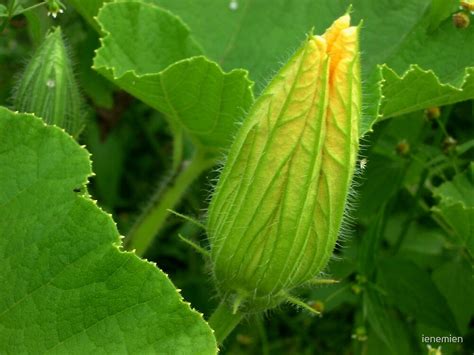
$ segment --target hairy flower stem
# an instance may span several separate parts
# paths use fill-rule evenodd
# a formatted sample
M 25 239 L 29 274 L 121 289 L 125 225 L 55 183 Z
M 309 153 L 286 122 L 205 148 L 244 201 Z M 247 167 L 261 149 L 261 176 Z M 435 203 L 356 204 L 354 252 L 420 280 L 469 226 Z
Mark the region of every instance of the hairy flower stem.
M 210 326 L 214 331 L 214 334 L 219 345 L 223 343 L 226 338 L 240 322 L 243 318 L 243 314 L 238 311 L 234 312 L 229 305 L 224 302 L 221 302 L 209 319 L 208 322 Z
M 197 151 L 191 162 L 180 171 L 175 179 L 171 181 L 166 187 L 158 190 L 156 194 L 152 197 L 150 205 L 145 210 L 131 229 L 125 242 L 126 249 L 131 250 L 135 250 L 136 255 L 143 256 L 152 243 L 154 238 L 163 226 L 169 213 L 168 209 L 173 209 L 179 202 L 190 185 L 205 171 L 213 166 L 215 162 L 214 159 L 209 159 L 204 152 Z

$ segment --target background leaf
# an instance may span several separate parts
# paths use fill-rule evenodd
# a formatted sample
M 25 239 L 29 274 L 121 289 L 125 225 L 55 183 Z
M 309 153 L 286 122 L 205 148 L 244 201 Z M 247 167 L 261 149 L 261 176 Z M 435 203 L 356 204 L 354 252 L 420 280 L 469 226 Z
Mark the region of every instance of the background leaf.
M 124 162 L 126 151 L 127 136 L 117 129 L 107 136 L 105 140 L 101 139 L 100 129 L 96 122 L 90 122 L 85 135 L 88 150 L 93 154 L 93 170 L 96 174 L 95 181 L 96 194 L 102 203 L 101 207 L 106 208 L 110 208 L 118 203 L 118 194 L 120 182 L 120 178 L 124 172 Z M 115 159 L 110 159 L 111 155 Z
M 99 14 L 98 19 L 106 35 L 94 61 L 94 68 L 124 89 L 164 114 L 172 126 L 184 129 L 196 145 L 205 146 L 208 150 L 217 151 L 228 146 L 235 130 L 235 125 L 243 115 L 253 100 L 250 83 L 244 70 L 234 70 L 229 73 L 223 73 L 219 66 L 203 57 L 195 57 L 185 60 L 179 60 L 196 54 L 197 48 L 189 37 L 182 34 L 187 31 L 183 24 L 169 13 L 154 6 L 136 3 L 106 4 Z M 179 41 L 181 46 L 173 49 Z M 188 47 L 192 47 L 191 51 L 183 50 Z M 161 49 L 166 47 L 166 53 Z M 175 33 L 179 34 L 177 39 Z
M 402 112 L 409 112 L 434 105 L 452 103 L 474 97 L 474 88 L 465 69 L 474 66 L 474 53 L 464 46 L 474 41 L 474 27 L 462 30 L 454 27 L 449 19 L 445 19 L 441 26 L 434 31 L 428 31 L 431 17 L 440 16 L 431 10 L 431 0 L 406 1 L 402 0 L 362 0 L 353 3 L 353 23 L 364 20 L 361 43 L 363 75 L 367 84 L 365 102 L 367 116 L 362 124 L 362 129 L 369 129 L 376 118 L 376 109 L 379 99 L 375 83 L 380 74 L 377 65 L 385 63 L 402 77 L 412 64 L 417 64 L 425 70 L 433 70 L 438 80 L 432 81 L 429 87 L 424 86 L 427 79 L 414 83 L 412 76 L 405 82 L 398 84 L 413 91 L 414 84 L 419 92 L 428 89 L 431 96 L 425 96 L 422 102 L 417 95 L 405 95 L 404 105 L 410 108 Z M 318 2 L 306 0 L 291 3 L 281 0 L 269 2 L 264 0 L 239 0 L 237 9 L 232 10 L 229 2 L 215 3 L 211 0 L 198 1 L 147 0 L 169 9 L 183 18 L 192 30 L 195 37 L 202 45 L 206 53 L 226 69 L 241 67 L 248 69 L 252 78 L 256 81 L 258 93 L 278 66 L 278 61 L 285 59 L 304 37 L 311 27 L 315 27 L 314 33 L 320 33 L 336 18 L 345 12 L 351 1 Z M 383 94 L 383 103 L 392 103 L 392 95 L 398 95 L 394 88 L 396 81 L 393 77 L 385 77 L 387 72 L 383 71 L 385 82 Z M 400 114 L 402 106 L 396 107 L 392 104 L 384 115 Z M 451 90 L 449 98 L 445 98 L 444 84 L 450 84 L 458 89 Z M 469 83 L 461 93 L 461 83 L 469 79 Z
M 383 67 L 383 76 L 385 80 L 383 87 L 383 94 L 387 99 L 383 101 L 381 111 L 384 119 L 422 109 L 431 106 L 440 106 L 454 103 L 470 99 L 474 96 L 474 68 L 467 69 L 462 83 L 459 87 L 449 84 L 442 83 L 433 71 L 425 71 L 418 66 L 414 65 L 400 77 L 391 69 L 386 66 Z
M 434 190 L 434 195 L 440 199 L 439 205 L 433 207 L 433 211 L 437 214 L 441 216 L 452 229 L 456 235 L 460 244 L 468 250 L 473 257 L 474 253 L 474 166 L 473 162 L 464 173 L 456 175 L 452 181 L 444 183 Z
M 451 332 L 458 333 L 457 325 L 452 313 L 445 299 L 438 290 L 432 281 L 429 274 L 412 262 L 401 258 L 393 258 L 384 259 L 380 264 L 380 268 L 379 279 L 384 290 L 395 305 L 406 314 L 414 316 L 419 322 L 432 325 L 440 329 L 443 329 Z
M 8 10 L 6 6 L 2 4 L 0 6 L 0 17 L 8 17 Z
M 97 14 L 99 10 L 106 1 L 102 0 L 67 0 L 67 3 L 73 6 L 75 10 L 83 16 L 86 20 L 96 31 L 100 31 L 100 27 L 94 18 Z
M 363 301 L 364 312 L 372 329 L 382 341 L 385 345 L 390 353 L 395 355 L 402 354 L 413 354 L 413 349 L 407 331 L 407 324 L 398 319 L 394 313 L 390 311 L 380 295 L 374 290 L 370 288 L 365 290 Z
M 436 30 L 440 24 L 454 12 L 458 10 L 459 4 L 459 0 L 433 0 L 431 6 L 429 17 L 429 25 L 428 30 L 431 31 Z
M 459 328 L 462 334 L 466 333 L 468 329 L 470 320 L 474 314 L 474 304 L 472 301 L 474 298 L 474 283 L 472 277 L 472 270 L 470 265 L 463 261 L 451 261 L 443 264 L 433 272 L 433 280 L 445 298 L 456 319 Z
M 227 0 L 216 4 L 213 0 L 194 1 L 186 0 L 145 0 L 165 7 L 181 17 L 191 28 L 194 36 L 203 46 L 205 53 L 222 65 L 224 69 L 243 67 L 249 70 L 251 76 L 257 83 L 257 91 L 261 90 L 268 79 L 279 66 L 278 60 L 282 61 L 290 55 L 292 50 L 296 49 L 303 40 L 307 32 L 314 26 L 314 33 L 321 33 L 337 18 L 347 10 L 352 1 L 319 2 L 308 0 L 293 2 L 278 0 L 270 2 L 263 0 L 238 0 L 235 10 Z M 355 2 L 352 15 L 354 24 L 364 19 L 364 27 L 362 31 L 362 47 L 364 72 L 368 75 L 375 71 L 377 63 L 384 63 L 387 56 L 394 51 L 403 39 L 403 35 L 411 30 L 423 14 L 429 3 L 429 0 L 420 0 L 409 2 L 399 0 L 395 1 L 375 1 L 364 0 Z
M 383 237 L 383 231 L 386 217 L 385 212 L 386 206 L 382 205 L 372 223 L 365 234 L 364 238 L 361 243 L 359 250 L 358 260 L 359 264 L 358 267 L 360 274 L 364 275 L 366 278 L 370 278 L 373 272 L 376 265 L 376 258 L 377 254 L 376 252 L 380 247 L 381 238 Z
M 11 353 L 156 353 L 211 354 L 216 352 L 216 344 L 210 329 L 199 314 L 184 304 L 174 286 L 165 275 L 152 264 L 140 259 L 133 254 L 119 251 L 120 239 L 112 218 L 100 210 L 85 192 L 85 184 L 91 173 L 88 152 L 80 147 L 72 138 L 57 128 L 45 126 L 41 120 L 31 115 L 19 114 L 0 108 L 0 138 L 2 143 L 0 151 L 0 237 L 0 288 L 8 291 L 0 293 L 0 353 Z
M 368 131 L 378 118 L 379 101 L 383 98 L 383 117 L 390 117 L 436 105 L 454 103 L 474 97 L 474 86 L 470 67 L 474 67 L 474 52 L 464 46 L 474 41 L 474 26 L 460 30 L 452 24 L 449 14 L 457 6 L 450 0 L 441 5 L 438 1 L 422 0 L 409 1 L 401 0 L 362 0 L 354 3 L 352 16 L 355 23 L 364 20 L 361 43 L 363 74 L 365 85 L 364 109 L 366 114 L 361 124 L 362 133 Z M 260 92 L 281 62 L 285 60 L 304 38 L 306 33 L 314 26 L 314 33 L 322 33 L 333 20 L 345 12 L 352 2 L 348 0 L 333 1 L 329 3 L 303 0 L 297 2 L 256 0 L 239 0 L 216 2 L 212 0 L 142 0 L 147 3 L 158 5 L 170 10 L 184 20 L 189 26 L 195 39 L 202 45 L 205 54 L 225 69 L 244 68 L 248 70 L 252 79 L 256 81 L 256 93 Z M 77 1 L 72 2 L 89 21 L 100 6 L 99 1 L 88 0 L 88 10 L 84 11 L 84 5 L 76 5 Z M 385 81 L 381 96 L 379 85 L 381 75 Z
M 435 189 L 435 196 L 439 197 L 443 201 L 447 203 L 460 202 L 465 207 L 474 207 L 474 163 L 471 163 L 468 169 L 463 173 L 455 176 L 452 181 L 443 184 Z

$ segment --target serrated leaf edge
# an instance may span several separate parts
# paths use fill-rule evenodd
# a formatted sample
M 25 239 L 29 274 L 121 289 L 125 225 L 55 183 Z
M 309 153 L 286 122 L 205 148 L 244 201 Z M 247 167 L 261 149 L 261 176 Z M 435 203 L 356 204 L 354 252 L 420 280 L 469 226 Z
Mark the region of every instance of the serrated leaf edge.
M 158 75 L 162 75 L 172 67 L 183 62 L 190 62 L 199 58 L 201 58 L 218 68 L 220 73 L 226 76 L 230 76 L 233 72 L 241 73 L 245 79 L 249 82 L 249 86 L 251 89 L 255 83 L 249 78 L 249 74 L 248 70 L 241 68 L 235 68 L 228 72 L 225 72 L 217 62 L 211 60 L 204 55 L 199 55 L 179 60 L 169 65 L 162 70 L 157 72 L 141 74 L 138 74 L 135 69 L 131 69 L 124 71 L 121 75 L 117 74 L 117 70 L 116 67 L 111 67 L 106 65 L 96 66 L 96 58 L 101 55 L 100 52 L 104 49 L 106 45 L 104 42 L 108 37 L 113 37 L 112 33 L 106 30 L 99 18 L 103 9 L 109 6 L 112 6 L 118 3 L 110 2 L 106 2 L 100 9 L 98 15 L 94 17 L 101 28 L 102 33 L 103 33 L 99 39 L 101 46 L 94 51 L 94 55 L 92 68 L 100 73 L 99 69 L 104 69 L 112 72 L 113 78 L 114 80 L 118 80 L 122 78 L 127 74 L 131 74 L 138 79 Z M 174 17 L 191 33 L 191 31 L 187 25 L 177 16 L 171 12 L 155 5 L 139 2 L 143 5 L 158 9 L 167 13 Z M 196 45 L 200 46 L 198 42 L 193 39 Z
M 433 69 L 425 69 L 421 68 L 418 64 L 410 64 L 409 68 L 400 75 L 393 69 L 385 63 L 377 65 L 381 71 L 383 79 L 381 83 L 381 88 L 382 98 L 381 102 L 379 106 L 379 111 L 381 119 L 384 119 L 396 116 L 399 114 L 393 114 L 389 116 L 383 116 L 383 113 L 380 112 L 384 105 L 384 98 L 383 93 L 386 81 L 382 71 L 386 70 L 389 71 L 397 80 L 402 81 L 409 75 L 415 72 L 420 72 L 425 75 L 431 76 L 436 82 L 440 87 L 451 89 L 456 91 L 460 93 L 463 92 L 465 85 L 470 77 L 474 75 L 474 67 L 466 67 L 464 70 L 464 74 L 461 82 L 459 87 L 453 84 L 448 82 L 444 83 L 443 84 Z M 404 114 L 403 110 L 400 114 Z
M 159 268 L 155 262 L 150 261 L 145 258 L 138 257 L 133 251 L 127 251 L 123 249 L 123 241 L 124 236 L 119 233 L 116 222 L 114 220 L 112 214 L 105 211 L 97 204 L 97 200 L 95 200 L 86 195 L 75 195 L 78 197 L 91 204 L 97 208 L 97 213 L 100 213 L 106 216 L 113 224 L 115 228 L 116 241 L 111 244 L 120 254 L 131 255 L 141 263 L 147 265 L 149 265 L 163 274 L 168 282 L 172 285 L 181 304 L 185 305 L 189 311 L 197 316 L 207 324 L 203 314 L 191 306 L 190 302 L 185 301 L 181 293 L 181 290 L 175 287 L 168 274 Z M 70 140 L 81 150 L 86 153 L 88 161 L 89 171 L 85 178 L 81 183 L 81 187 L 85 189 L 90 182 L 88 178 L 95 176 L 95 174 L 92 170 L 92 154 L 88 151 L 84 145 L 79 145 L 73 137 L 61 127 L 54 125 L 49 125 L 44 122 L 42 118 L 30 113 L 22 113 L 18 111 L 9 111 L 17 115 L 23 115 L 28 116 L 38 121 L 44 128 L 59 131 L 63 133 Z M 213 335 L 215 330 L 208 326 Z M 217 342 L 216 344 L 216 354 L 218 351 Z
M 104 70 L 110 72 L 114 81 L 119 80 L 129 74 L 133 76 L 138 80 L 143 78 L 154 77 L 160 77 L 164 75 L 175 66 L 199 60 L 203 60 L 208 64 L 213 66 L 225 77 L 230 77 L 234 75 L 239 75 L 246 81 L 253 100 L 255 99 L 253 90 L 254 82 L 250 79 L 248 70 L 241 68 L 235 68 L 228 72 L 225 72 L 217 62 L 211 60 L 204 55 L 200 55 L 182 59 L 170 64 L 162 70 L 157 72 L 141 74 L 138 74 L 135 69 L 130 69 L 117 74 L 118 69 L 114 66 L 100 65 L 101 66 L 96 65 L 96 58 L 102 55 L 100 52 L 106 47 L 106 43 L 104 43 L 108 38 L 113 36 L 105 27 L 99 18 L 101 13 L 105 7 L 112 6 L 117 3 L 105 3 L 100 9 L 98 15 L 94 17 L 94 18 L 100 27 L 102 35 L 99 39 L 101 46 L 94 51 L 94 55 L 92 69 L 103 75 L 100 70 Z M 177 16 L 167 10 L 151 4 L 139 3 L 144 5 L 164 11 L 174 17 L 191 33 L 189 27 Z M 194 144 L 197 146 L 201 146 L 200 142 L 193 140 Z M 196 44 L 200 47 L 199 43 L 193 40 Z M 168 104 L 174 109 L 176 108 L 169 103 Z

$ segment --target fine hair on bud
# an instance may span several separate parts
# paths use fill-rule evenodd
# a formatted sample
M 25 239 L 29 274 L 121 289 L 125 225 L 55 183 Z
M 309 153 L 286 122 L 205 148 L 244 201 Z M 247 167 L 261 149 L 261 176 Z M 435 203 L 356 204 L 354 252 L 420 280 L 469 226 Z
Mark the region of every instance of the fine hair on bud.
M 351 220 L 349 213 L 354 204 L 353 177 L 356 170 L 359 145 L 359 129 L 362 106 L 359 43 L 359 27 L 350 26 L 350 15 L 340 17 L 322 36 L 308 35 L 302 46 L 296 51 L 276 74 L 255 102 L 238 132 L 228 154 L 210 203 L 207 220 L 214 280 L 221 297 L 230 304 L 238 300 L 239 308 L 249 312 L 256 312 L 277 306 L 285 301 L 305 306 L 292 292 L 318 275 L 328 263 L 341 236 L 349 235 Z
M 74 74 L 72 61 L 67 47 L 65 43 L 61 29 L 57 27 L 49 32 L 45 39 L 32 56 L 25 68 L 18 81 L 18 85 L 13 92 L 13 105 L 16 110 L 23 112 L 32 113 L 41 118 L 48 124 L 53 124 L 65 129 L 68 133 L 77 138 L 84 127 L 85 114 L 83 100 Z

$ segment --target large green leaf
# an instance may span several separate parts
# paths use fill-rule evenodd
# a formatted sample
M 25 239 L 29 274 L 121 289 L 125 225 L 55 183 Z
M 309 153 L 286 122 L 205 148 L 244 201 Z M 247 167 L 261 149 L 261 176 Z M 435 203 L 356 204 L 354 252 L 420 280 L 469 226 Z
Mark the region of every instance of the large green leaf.
M 215 340 L 210 329 L 200 315 L 183 302 L 177 291 L 166 275 L 154 266 L 131 253 L 120 251 L 120 238 L 112 218 L 99 209 L 84 191 L 87 179 L 91 175 L 89 153 L 59 128 L 47 126 L 39 119 L 31 115 L 19 114 L 0 108 L 0 259 L 0 353 L 18 354 L 27 353 L 87 354 L 158 353 L 211 354 L 216 352 Z
M 474 26 L 461 30 L 454 27 L 450 20 L 450 12 L 457 7 L 454 0 L 444 2 L 425 0 L 408 1 L 404 0 L 362 0 L 354 3 L 353 14 L 355 21 L 364 20 L 364 27 L 362 33 L 363 73 L 366 93 L 364 106 L 367 114 L 362 122 L 362 133 L 366 132 L 377 119 L 379 101 L 381 97 L 378 84 L 381 74 L 385 82 L 383 89 L 383 116 L 389 117 L 436 105 L 448 104 L 474 97 L 474 88 L 471 69 L 466 69 L 474 66 L 474 52 L 465 45 L 474 42 Z M 327 2 L 308 0 L 290 2 L 283 0 L 232 0 L 227 1 L 203 0 L 141 0 L 148 3 L 160 5 L 178 15 L 190 26 L 193 36 L 204 47 L 204 53 L 221 65 L 225 69 L 246 68 L 257 83 L 257 92 L 261 91 L 268 79 L 280 64 L 303 39 L 310 28 L 315 27 L 315 33 L 322 32 L 333 20 L 345 12 L 351 1 L 345 0 Z M 103 0 L 87 0 L 88 6 L 87 18 L 92 18 Z M 77 8 L 84 14 L 85 5 L 81 4 Z M 378 66 L 382 64 L 387 64 L 382 69 Z
M 287 57 L 290 51 L 296 48 L 310 29 L 314 26 L 314 33 L 322 33 L 333 21 L 344 13 L 353 1 L 343 0 L 327 2 L 323 1 L 303 0 L 290 2 L 283 0 L 243 0 L 214 2 L 214 0 L 145 0 L 169 9 L 181 17 L 191 28 L 194 36 L 202 45 L 206 53 L 226 69 L 241 67 L 248 69 L 261 90 L 268 77 L 280 66 L 279 62 Z M 415 25 L 429 3 L 429 0 L 419 0 L 408 2 L 401 0 L 383 0 L 379 1 L 363 0 L 354 3 L 352 16 L 356 24 L 361 18 L 364 22 L 362 33 L 362 47 L 364 72 L 372 72 L 378 63 L 385 63 L 387 56 L 399 46 L 405 36 Z M 238 4 L 237 8 L 231 6 L 231 2 Z
M 106 35 L 94 61 L 94 68 L 124 89 L 164 114 L 174 128 L 184 129 L 196 145 L 204 146 L 209 150 L 217 150 L 228 146 L 235 131 L 235 125 L 253 100 L 250 82 L 244 70 L 234 70 L 229 73 L 224 73 L 217 64 L 201 56 L 193 57 L 198 51 L 186 28 L 179 20 L 168 12 L 151 5 L 136 3 L 112 3 L 104 5 L 97 19 Z
M 238 67 L 243 67 L 249 70 L 261 90 L 267 80 L 279 66 L 279 61 L 284 60 L 292 49 L 296 49 L 308 31 L 314 26 L 314 33 L 322 33 L 334 20 L 345 12 L 351 2 L 347 0 L 328 2 L 305 0 L 290 2 L 282 0 L 269 1 L 263 0 L 241 0 L 231 1 L 199 0 L 141 0 L 144 2 L 159 5 L 172 11 L 183 19 L 190 27 L 194 36 L 202 45 L 206 54 L 228 70 Z M 353 5 L 355 21 L 364 20 L 362 47 L 364 54 L 364 64 L 366 74 L 371 74 L 378 63 L 385 63 L 385 58 L 396 50 L 407 33 L 413 28 L 428 6 L 429 0 L 417 0 L 412 2 L 387 0 L 378 1 L 362 0 Z M 88 0 L 82 1 L 68 0 L 84 16 L 91 19 L 96 15 L 104 0 Z M 230 4 L 237 4 L 236 8 Z
M 457 29 L 451 24 L 449 11 L 453 6 L 453 0 L 449 0 L 450 7 L 439 10 L 437 2 L 431 7 L 431 0 L 389 0 L 333 1 L 329 2 L 306 0 L 291 2 L 283 0 L 268 1 L 264 0 L 239 0 L 233 2 L 238 4 L 237 8 L 230 6 L 230 1 L 216 2 L 212 0 L 193 1 L 189 0 L 146 0 L 150 2 L 157 3 L 179 15 L 191 28 L 195 37 L 203 46 L 206 53 L 225 68 L 243 67 L 249 70 L 259 89 L 263 87 L 265 81 L 278 66 L 278 61 L 288 56 L 288 51 L 296 47 L 313 25 L 316 33 L 321 32 L 353 2 L 353 17 L 356 22 L 363 19 L 362 41 L 362 62 L 367 94 L 365 105 L 370 116 L 366 118 L 370 123 L 375 119 L 373 106 L 377 104 L 376 86 L 372 84 L 380 73 L 377 65 L 385 63 L 403 78 L 389 76 L 387 69 L 383 71 L 385 83 L 383 93 L 385 103 L 391 105 L 384 108 L 383 114 L 388 117 L 430 106 L 451 103 L 474 97 L 474 85 L 465 68 L 474 66 L 474 52 L 465 45 L 474 42 L 474 26 L 464 30 Z M 424 71 L 412 70 L 408 76 L 403 74 L 410 70 L 410 64 L 418 64 Z M 431 80 L 425 70 L 434 70 L 436 81 Z M 400 90 L 411 90 L 400 100 Z M 362 128 L 369 128 L 370 124 L 363 122 Z M 392 101 L 392 96 L 396 98 L 397 107 Z M 417 95 L 413 95 L 413 90 L 417 90 Z M 464 80 L 469 82 L 462 87 Z

